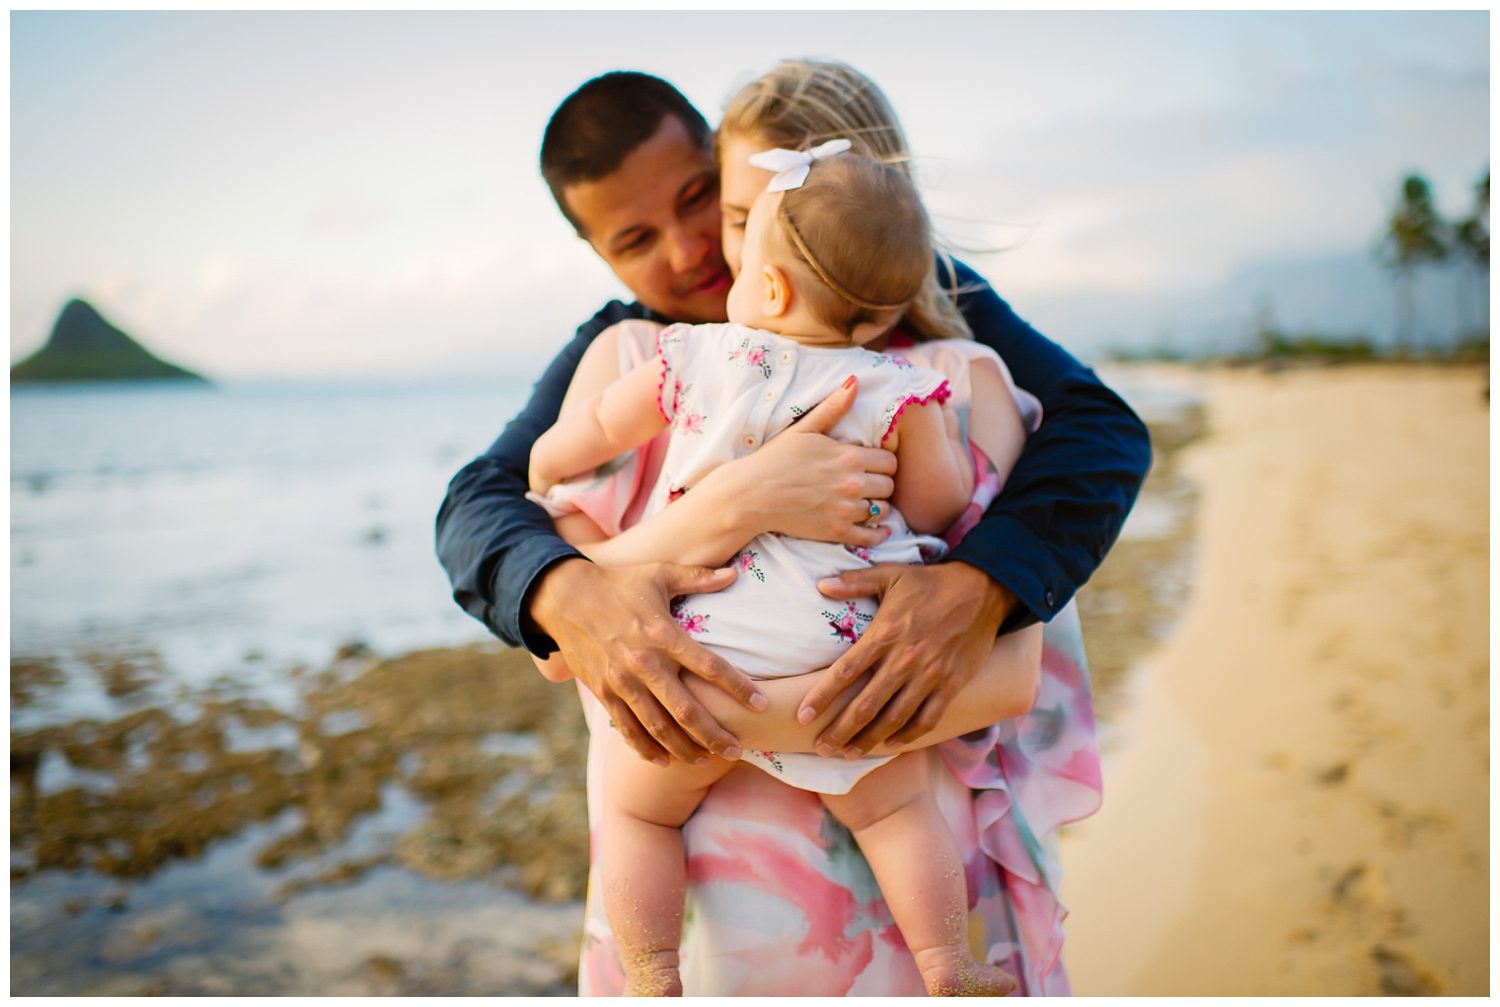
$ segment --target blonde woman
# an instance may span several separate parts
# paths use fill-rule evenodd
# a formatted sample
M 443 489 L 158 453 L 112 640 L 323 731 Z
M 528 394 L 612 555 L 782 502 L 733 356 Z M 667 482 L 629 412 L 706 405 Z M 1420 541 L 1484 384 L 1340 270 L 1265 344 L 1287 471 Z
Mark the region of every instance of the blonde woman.
M 755 683 L 652 626 L 649 597 L 714 589 L 726 580 L 704 569 L 592 566 L 551 545 L 536 523 L 513 518 L 498 532 L 476 527 L 499 518 L 512 457 L 556 416 L 558 397 L 522 414 L 492 451 L 457 477 L 439 520 L 440 547 L 460 600 L 504 636 L 546 655 L 553 639 L 580 679 L 593 732 L 617 729 L 639 753 L 695 758 L 693 745 L 734 758 L 738 746 L 795 751 L 846 749 L 878 754 L 983 729 L 940 745 L 929 764 L 935 800 L 959 843 L 968 889 L 970 942 L 975 955 L 1015 973 L 1026 993 L 1065 993 L 1056 869 L 1049 842 L 1059 823 L 1091 813 L 1098 800 L 1098 767 L 1076 618 L 1066 600 L 1117 532 L 1150 456 L 1137 420 L 1080 365 L 1025 326 L 978 278 L 956 266 L 963 312 L 981 340 L 994 341 L 1056 419 L 1026 440 L 1005 496 L 983 456 L 1007 451 L 1005 429 L 1021 412 L 1001 370 L 970 366 L 961 342 L 922 343 L 899 351 L 949 368 L 972 392 L 970 439 L 978 461 L 975 500 L 949 536 L 961 561 L 902 573 L 876 567 L 827 592 L 836 597 L 884 596 L 878 623 L 821 678 L 785 694 Z M 684 830 L 690 889 L 681 968 L 689 993 L 917 994 L 921 980 L 858 850 L 816 798 L 743 767 L 716 783 Z M 594 338 L 609 320 L 713 319 L 718 248 L 706 245 L 702 177 L 687 112 L 668 107 L 599 175 L 553 185 L 562 208 L 642 303 L 607 307 L 543 381 L 601 388 L 631 362 L 631 324 Z M 701 484 L 649 522 L 632 527 L 630 479 L 592 515 L 619 549 L 672 548 L 655 556 L 717 566 L 761 531 L 775 530 L 859 546 L 879 541 L 864 520 L 872 503 L 890 496 L 879 458 L 827 445 L 819 435 L 850 405 L 834 396 L 788 434 Z M 732 157 L 735 144 L 797 147 L 846 133 L 869 154 L 904 164 L 905 146 L 887 103 L 864 77 L 835 63 L 786 63 L 732 100 L 718 142 L 723 155 L 724 257 L 737 267 L 736 225 L 769 177 Z M 579 986 L 584 994 L 619 992 L 622 978 L 599 892 L 592 886 Z M 947 702 L 974 674 L 986 650 L 1003 688 L 984 708 L 991 718 L 1025 713 L 1038 695 L 1037 715 L 986 727 Z M 936 290 L 902 327 L 914 337 L 962 335 L 946 326 L 960 316 Z M 649 664 L 651 632 L 673 664 L 693 673 L 658 686 L 601 657 L 631 647 L 627 670 Z M 1027 613 L 1051 616 L 1038 685 L 1033 634 L 993 631 L 1027 621 Z M 776 475 L 794 453 L 823 478 L 796 484 Z M 600 583 L 613 590 L 618 608 L 606 619 L 584 600 Z M 591 814 L 598 820 L 601 745 L 590 758 Z M 890 609 L 893 623 L 924 626 L 907 637 L 873 629 Z M 653 461 L 647 450 L 636 468 L 648 485 Z M 1049 509 L 1041 529 L 1026 517 L 1035 506 Z M 635 637 L 622 627 L 635 618 L 649 629 Z M 1080 453 L 1081 434 L 1102 445 Z M 624 109 L 643 107 L 638 89 Z

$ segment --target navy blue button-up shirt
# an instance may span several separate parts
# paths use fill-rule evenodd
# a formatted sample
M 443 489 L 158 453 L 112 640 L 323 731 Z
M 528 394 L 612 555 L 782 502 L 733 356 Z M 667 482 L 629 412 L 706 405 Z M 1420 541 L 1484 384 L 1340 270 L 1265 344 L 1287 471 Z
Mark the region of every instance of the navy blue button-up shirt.
M 958 262 L 959 307 L 978 340 L 998 351 L 1018 384 L 1041 400 L 1044 419 L 1039 429 L 1030 436 L 1001 493 L 980 522 L 946 558 L 972 564 L 1012 591 L 1021 603 L 1001 628 L 1004 633 L 1052 617 L 1093 573 L 1117 537 L 1150 466 L 1151 454 L 1147 428 L 1125 403 L 1088 368 L 1026 323 L 974 272 Z M 548 566 L 581 553 L 558 538 L 545 511 L 525 498 L 530 447 L 554 422 L 577 365 L 593 339 L 607 327 L 627 318 L 667 321 L 640 304 L 612 301 L 581 327 L 535 385 L 530 401 L 487 451 L 460 470 L 450 484 L 436 522 L 437 553 L 451 581 L 455 601 L 506 642 L 545 658 L 557 648 L 524 617 L 530 589 Z

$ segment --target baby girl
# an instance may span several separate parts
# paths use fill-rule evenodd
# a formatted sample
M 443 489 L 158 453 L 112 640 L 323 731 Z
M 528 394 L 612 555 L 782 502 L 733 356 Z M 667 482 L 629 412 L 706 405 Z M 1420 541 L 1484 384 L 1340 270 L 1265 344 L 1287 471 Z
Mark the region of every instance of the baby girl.
M 945 551 L 939 537 L 969 505 L 974 467 L 952 418 L 940 406 L 949 394 L 944 377 L 862 347 L 888 331 L 930 279 L 934 258 L 929 222 L 914 187 L 902 172 L 850 152 L 848 140 L 835 140 L 809 151 L 767 151 L 750 162 L 780 173 L 750 210 L 741 271 L 728 296 L 729 324 L 667 327 L 658 335 L 656 356 L 623 376 L 580 409 L 567 413 L 535 443 L 530 460 L 531 490 L 561 501 L 568 492 L 559 482 L 583 475 L 671 429 L 670 444 L 645 512 L 663 509 L 719 464 L 757 449 L 840 386 L 860 388 L 854 405 L 832 430 L 835 439 L 894 450 L 898 467 L 888 513 L 872 503 L 870 516 L 891 530 L 884 543 L 867 550 L 770 534 L 757 537 L 736 557 L 737 580 L 723 592 L 680 598 L 673 611 L 682 628 L 754 678 L 788 677 L 827 667 L 855 640 L 874 615 L 875 600 L 833 603 L 815 588 L 819 579 L 882 562 L 922 563 Z M 956 846 L 930 793 L 925 753 L 849 760 L 751 750 L 745 758 L 794 786 L 818 793 L 830 813 L 849 829 L 873 870 L 930 995 L 1001 995 L 1015 987 L 1012 978 L 997 967 L 975 960 L 968 946 L 966 883 Z M 619 946 L 628 996 L 681 993 L 678 956 L 686 872 L 680 828 L 732 762 L 653 766 L 612 736 L 607 757 L 598 866 L 610 925 Z

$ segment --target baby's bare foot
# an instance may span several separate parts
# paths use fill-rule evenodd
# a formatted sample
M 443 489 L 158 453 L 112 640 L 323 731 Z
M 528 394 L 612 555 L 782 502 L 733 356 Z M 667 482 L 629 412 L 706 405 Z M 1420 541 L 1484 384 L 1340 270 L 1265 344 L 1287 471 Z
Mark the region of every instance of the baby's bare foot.
M 623 996 L 660 997 L 684 995 L 679 970 L 679 955 L 676 950 L 664 951 L 645 951 L 630 953 L 621 948 L 622 964 L 625 979 Z
M 928 996 L 1005 996 L 1015 990 L 1018 984 L 1013 976 L 997 966 L 974 960 L 966 947 L 928 948 L 915 954 Z
M 996 966 L 975 961 L 971 961 L 955 969 L 941 969 L 939 974 L 923 973 L 923 979 L 929 996 L 1006 996 L 1015 990 L 1018 984 L 1012 975 Z

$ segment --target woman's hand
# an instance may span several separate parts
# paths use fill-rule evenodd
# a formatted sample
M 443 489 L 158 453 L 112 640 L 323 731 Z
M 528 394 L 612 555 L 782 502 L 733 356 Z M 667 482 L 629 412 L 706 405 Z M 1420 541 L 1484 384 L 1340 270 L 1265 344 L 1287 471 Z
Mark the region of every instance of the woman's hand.
M 733 760 L 741 754 L 740 744 L 690 694 L 680 678 L 684 670 L 713 684 L 747 709 L 764 710 L 768 701 L 747 676 L 688 636 L 669 612 L 673 596 L 720 591 L 735 580 L 735 570 L 713 570 L 662 563 L 614 568 L 601 567 L 582 559 L 571 559 L 547 569 L 533 592 L 530 613 L 537 626 L 554 639 L 569 669 L 598 698 L 628 746 L 644 759 L 665 766 L 669 756 L 697 765 L 711 753 Z
M 749 455 L 716 469 L 687 495 L 714 496 L 740 544 L 772 531 L 798 538 L 864 547 L 879 545 L 890 533 L 884 527 L 866 525 L 871 501 L 886 501 L 894 491 L 895 456 L 889 451 L 838 442 L 827 435 L 852 406 L 859 389 L 853 377 L 800 420 Z
M 887 742 L 900 747 L 929 732 L 940 720 L 954 697 L 973 676 L 995 645 L 997 629 L 1016 601 L 1013 595 L 982 572 L 961 562 L 949 562 L 928 566 L 880 565 L 818 582 L 820 592 L 839 600 L 876 596 L 882 600 L 874 619 L 856 643 L 826 671 L 819 683 L 808 693 L 797 719 L 812 724 L 845 689 L 870 670 L 874 676 L 818 739 L 818 753 L 826 756 L 841 752 L 851 759 Z

